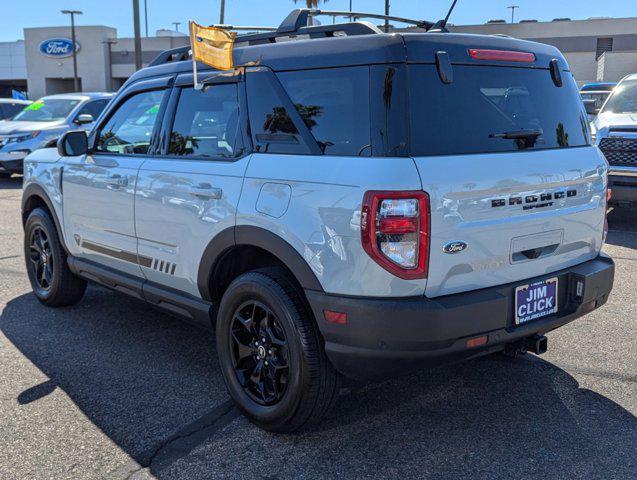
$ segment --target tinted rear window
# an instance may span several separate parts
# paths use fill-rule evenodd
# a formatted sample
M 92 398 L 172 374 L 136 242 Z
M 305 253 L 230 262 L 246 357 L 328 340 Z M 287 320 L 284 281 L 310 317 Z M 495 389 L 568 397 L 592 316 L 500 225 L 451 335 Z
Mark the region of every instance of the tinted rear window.
M 454 81 L 450 84 L 442 84 L 434 65 L 411 65 L 409 69 L 411 130 L 411 154 L 416 155 L 438 155 L 501 152 L 528 149 L 540 149 L 582 146 L 588 144 L 588 124 L 578 91 L 570 73 L 562 72 L 564 83 L 561 88 L 554 85 L 548 70 L 506 67 L 467 66 L 453 65 Z M 542 132 L 540 136 L 514 139 L 503 138 L 503 134 L 522 131 Z

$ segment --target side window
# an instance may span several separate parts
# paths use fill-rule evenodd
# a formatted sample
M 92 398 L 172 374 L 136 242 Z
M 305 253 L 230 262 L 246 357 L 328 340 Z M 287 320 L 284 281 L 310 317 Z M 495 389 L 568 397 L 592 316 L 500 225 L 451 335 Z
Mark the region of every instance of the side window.
M 99 152 L 105 152 L 121 154 L 144 154 L 148 153 L 157 117 L 164 94 L 163 91 L 151 91 L 139 93 L 125 100 L 108 120 L 100 129 L 97 138 L 95 150 Z
M 312 133 L 325 155 L 355 156 L 370 155 L 370 124 L 369 67 L 347 67 L 278 73 L 277 75 L 307 127 Z
M 272 73 L 263 71 L 249 72 L 247 76 L 247 92 L 250 123 L 255 151 L 263 153 L 296 154 L 308 155 L 312 153 L 309 147 L 302 139 L 297 128 L 290 117 L 284 105 L 284 101 L 277 92 L 282 88 Z
M 101 100 L 90 101 L 83 106 L 80 110 L 76 116 L 76 119 L 79 115 L 88 114 L 92 116 L 94 120 L 98 120 L 97 119 L 108 103 L 110 101 L 105 99 Z
M 239 155 L 241 151 L 238 94 L 238 84 L 211 85 L 204 90 L 195 90 L 191 88 L 183 88 L 180 93 L 170 138 L 168 154 L 180 156 L 215 157 L 233 157 Z

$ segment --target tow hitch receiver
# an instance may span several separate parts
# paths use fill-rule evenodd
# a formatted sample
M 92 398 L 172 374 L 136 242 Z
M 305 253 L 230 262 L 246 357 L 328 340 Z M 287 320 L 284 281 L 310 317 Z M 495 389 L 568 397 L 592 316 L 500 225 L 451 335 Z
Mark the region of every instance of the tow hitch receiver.
M 548 340 L 546 336 L 542 335 L 534 335 L 516 342 L 507 344 L 505 346 L 505 354 L 515 357 L 519 354 L 524 354 L 528 352 L 531 352 L 537 355 L 540 355 L 546 352 L 548 347 Z

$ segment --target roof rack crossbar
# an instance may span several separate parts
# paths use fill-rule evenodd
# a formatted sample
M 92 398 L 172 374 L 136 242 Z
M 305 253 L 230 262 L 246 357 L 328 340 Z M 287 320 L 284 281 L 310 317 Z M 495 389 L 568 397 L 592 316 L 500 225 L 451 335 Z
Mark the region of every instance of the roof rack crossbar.
M 334 17 L 341 16 L 353 19 L 367 18 L 385 20 L 415 25 L 422 28 L 430 28 L 435 23 L 425 20 L 411 19 L 407 18 L 387 15 L 360 12 L 340 11 L 310 10 L 308 15 L 313 16 L 325 15 Z
M 213 24 L 208 26 L 210 27 L 222 29 L 237 31 L 249 31 L 253 32 L 262 31 L 276 31 L 278 27 L 254 26 L 241 26 L 226 24 Z
M 275 43 L 277 38 L 304 35 L 308 35 L 312 38 L 327 37 L 332 36 L 337 32 L 343 32 L 345 35 L 350 36 L 382 33 L 378 28 L 370 24 L 361 22 L 355 22 L 353 23 L 347 23 L 302 27 L 295 31 L 291 32 L 280 32 L 277 28 L 277 31 L 257 34 L 241 35 L 236 38 L 236 43 L 247 43 L 250 45 L 255 45 L 267 43 Z

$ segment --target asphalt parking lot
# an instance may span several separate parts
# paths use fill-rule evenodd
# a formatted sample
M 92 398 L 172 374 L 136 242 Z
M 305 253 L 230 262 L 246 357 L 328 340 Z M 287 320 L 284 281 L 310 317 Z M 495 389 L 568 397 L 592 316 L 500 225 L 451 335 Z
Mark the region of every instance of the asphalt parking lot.
M 541 357 L 530 355 L 515 359 L 492 357 L 426 371 L 378 384 L 354 386 L 343 392 L 336 407 L 319 430 L 299 435 L 272 435 L 259 430 L 240 417 L 228 399 L 218 367 L 212 336 L 122 295 L 92 286 L 79 306 L 56 310 L 43 308 L 30 293 L 22 255 L 22 231 L 19 218 L 21 179 L 0 180 L 0 479 L 69 478 L 159 479 L 237 478 L 461 478 L 626 479 L 637 478 L 637 216 L 614 212 L 606 249 L 617 262 L 615 288 L 607 306 L 549 335 L 549 352 Z

